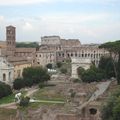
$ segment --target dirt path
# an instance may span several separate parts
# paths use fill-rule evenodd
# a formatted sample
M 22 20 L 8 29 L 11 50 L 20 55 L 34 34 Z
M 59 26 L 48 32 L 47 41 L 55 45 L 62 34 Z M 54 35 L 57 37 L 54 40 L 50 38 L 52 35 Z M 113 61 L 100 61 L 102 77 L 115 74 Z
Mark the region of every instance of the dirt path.
M 14 102 L 6 104 L 4 104 L 0 105 L 0 108 L 4 108 L 13 109 L 17 109 L 16 103 Z M 29 88 L 27 91 L 26 95 L 24 96 L 29 96 L 29 97 L 33 95 L 33 93 L 34 93 L 40 88 L 36 87 L 31 87 L 33 88 Z

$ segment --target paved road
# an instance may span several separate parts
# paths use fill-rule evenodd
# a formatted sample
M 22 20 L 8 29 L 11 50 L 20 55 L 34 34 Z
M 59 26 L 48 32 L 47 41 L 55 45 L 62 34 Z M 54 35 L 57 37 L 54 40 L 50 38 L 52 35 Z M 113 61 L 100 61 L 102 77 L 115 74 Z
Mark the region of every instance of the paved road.
M 82 109 L 92 101 L 96 100 L 99 96 L 103 94 L 108 88 L 111 82 L 112 81 L 108 81 L 106 82 L 102 82 L 98 84 L 97 83 L 97 88 L 98 88 L 93 94 L 88 101 L 87 101 L 80 106 L 76 108 L 80 110 Z

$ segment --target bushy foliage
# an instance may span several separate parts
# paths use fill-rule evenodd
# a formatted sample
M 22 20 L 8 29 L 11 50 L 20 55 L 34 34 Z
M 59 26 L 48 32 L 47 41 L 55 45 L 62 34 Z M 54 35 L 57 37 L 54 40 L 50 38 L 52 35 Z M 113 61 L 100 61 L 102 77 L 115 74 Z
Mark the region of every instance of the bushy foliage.
M 25 83 L 23 79 L 21 78 L 17 78 L 19 79 L 15 79 L 13 83 L 13 88 L 17 90 L 21 90 L 20 89 L 25 87 Z
M 30 98 L 28 97 L 22 97 L 20 101 L 20 106 L 24 107 L 28 106 Z
M 17 48 L 25 47 L 26 48 L 35 48 L 39 47 L 39 44 L 35 42 L 26 43 L 24 42 L 17 42 L 16 45 Z
M 76 83 L 81 83 L 81 80 L 76 78 L 77 79 L 73 79 L 73 82 Z
M 45 66 L 49 69 L 52 69 L 53 67 L 54 66 L 50 63 L 49 63 Z
M 115 77 L 115 73 L 113 63 L 113 59 L 110 57 L 101 57 L 99 64 L 99 66 L 98 67 L 105 72 L 106 78 L 108 78 Z
M 29 68 L 25 68 L 23 71 L 23 78 L 14 79 L 16 80 L 13 82 L 13 86 L 15 90 L 16 88 L 18 90 L 25 87 L 30 87 L 34 84 L 43 83 L 48 81 L 49 79 L 50 81 L 50 76 L 45 68 L 39 67 L 27 67 Z
M 12 94 L 12 90 L 10 86 L 4 83 L 0 82 L 0 98 L 7 96 L 11 94 Z
M 85 69 L 81 67 L 77 68 L 77 73 L 80 78 L 85 72 Z
M 101 112 L 102 116 L 102 120 L 120 120 L 120 89 L 117 91 L 108 98 L 107 102 L 102 108 Z
M 45 82 L 49 80 L 50 80 L 50 76 L 45 68 L 39 67 L 27 67 L 29 68 L 25 68 L 23 71 L 23 78 L 26 79 L 33 80 L 33 83 L 36 84 L 41 82 Z
M 116 80 L 117 78 L 117 83 L 120 84 L 120 40 L 119 40 L 112 42 L 108 42 L 103 44 L 100 46 L 98 47 L 103 48 L 109 51 L 110 52 L 110 56 L 113 60 L 114 69 Z M 117 65 L 114 64 L 117 63 Z M 116 58 L 117 56 L 117 60 Z
M 67 72 L 67 68 L 62 67 L 61 70 L 60 68 L 61 73 L 66 74 Z
M 80 76 L 83 82 L 90 82 L 88 83 L 96 81 L 100 81 L 105 78 L 104 72 L 98 68 L 97 69 L 94 65 L 89 68 L 91 69 L 88 69 L 83 72 L 82 72 L 81 76 Z
M 26 79 L 28 78 L 24 79 L 24 82 L 26 87 L 30 87 L 34 84 L 32 79 Z
M 58 68 L 62 67 L 62 62 L 57 62 L 56 64 Z

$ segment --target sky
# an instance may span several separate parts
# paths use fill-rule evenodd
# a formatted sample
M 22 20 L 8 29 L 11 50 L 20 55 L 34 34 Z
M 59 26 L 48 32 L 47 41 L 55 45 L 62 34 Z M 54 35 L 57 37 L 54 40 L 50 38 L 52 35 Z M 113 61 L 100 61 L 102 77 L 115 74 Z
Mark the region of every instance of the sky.
M 0 40 L 4 40 L 5 42 L 6 36 L 6 26 L 12 25 L 16 27 L 16 41 L 21 42 L 35 41 L 40 42 L 41 37 L 44 36 L 58 35 L 62 38 L 69 39 L 79 39 L 83 44 L 94 43 L 102 43 L 110 41 L 119 40 L 120 40 L 120 0 L 0 0 Z

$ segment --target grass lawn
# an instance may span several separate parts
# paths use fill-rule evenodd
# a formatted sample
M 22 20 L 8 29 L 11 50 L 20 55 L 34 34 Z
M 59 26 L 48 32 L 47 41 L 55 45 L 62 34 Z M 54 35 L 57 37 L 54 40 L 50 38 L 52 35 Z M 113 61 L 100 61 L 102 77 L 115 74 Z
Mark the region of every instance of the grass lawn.
M 14 94 L 11 94 L 11 95 L 4 97 L 0 99 L 0 106 L 1 104 L 5 104 L 9 103 L 14 102 Z
M 60 94 L 58 94 L 53 91 L 56 91 L 51 89 L 53 88 L 50 87 L 48 88 L 39 89 L 33 96 L 33 98 L 35 98 L 37 100 L 45 100 L 50 101 L 48 100 L 53 101 L 64 101 L 65 99 L 65 97 Z
M 10 95 L 2 98 L 0 100 L 0 105 L 3 104 L 11 103 L 14 102 L 15 94 L 14 93 Z M 21 92 L 24 96 L 26 93 L 26 91 L 21 91 Z

